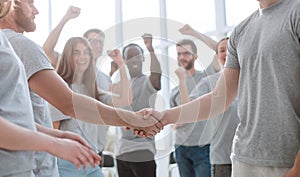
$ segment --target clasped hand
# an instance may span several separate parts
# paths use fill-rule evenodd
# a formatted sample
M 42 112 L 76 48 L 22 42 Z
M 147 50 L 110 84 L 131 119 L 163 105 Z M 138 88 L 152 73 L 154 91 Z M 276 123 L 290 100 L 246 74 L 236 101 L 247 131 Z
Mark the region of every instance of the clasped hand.
M 135 113 L 135 114 L 137 118 L 135 122 L 130 125 L 127 129 L 132 129 L 134 134 L 143 138 L 155 136 L 156 134 L 160 132 L 167 123 L 166 121 L 162 120 L 163 114 L 150 108 L 145 108 Z

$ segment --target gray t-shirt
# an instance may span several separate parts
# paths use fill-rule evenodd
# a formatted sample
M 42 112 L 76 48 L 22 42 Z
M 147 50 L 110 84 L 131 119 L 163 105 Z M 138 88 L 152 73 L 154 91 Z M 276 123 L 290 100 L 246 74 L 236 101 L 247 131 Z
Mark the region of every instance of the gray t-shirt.
M 9 121 L 22 127 L 27 128 L 32 130 L 36 130 L 34 122 L 33 114 L 27 81 L 24 67 L 22 63 L 13 50 L 5 36 L 0 29 L 0 81 L 1 85 L 0 92 L 0 116 Z M 34 160 L 33 161 L 34 152 L 30 151 L 13 151 L 5 150 L 0 148 L 0 176 L 4 176 L 11 175 L 15 173 L 20 173 L 34 169 L 36 166 Z
M 210 146 L 210 160 L 211 164 L 231 164 L 230 156 L 232 147 L 232 143 L 235 132 L 239 122 L 239 118 L 237 114 L 237 101 L 235 100 L 224 113 L 207 121 L 214 126 L 209 126 L 210 130 L 204 131 L 206 133 L 210 133 L 210 139 L 211 137 Z M 196 98 L 211 91 L 215 88 L 217 81 L 221 73 L 217 73 L 215 74 L 204 78 L 198 83 L 196 87 L 190 95 L 192 99 Z
M 207 126 L 206 121 L 200 121 L 202 122 L 189 123 L 183 124 L 180 126 L 176 128 L 175 135 L 175 145 L 192 146 L 203 146 L 210 143 L 207 138 L 202 135 L 202 133 L 206 126 Z M 212 66 L 210 65 L 205 72 L 198 71 L 197 70 L 195 74 L 191 76 L 187 76 L 186 81 L 186 85 L 188 89 L 188 94 L 190 94 L 193 90 L 199 81 L 206 76 L 215 72 Z M 179 89 L 180 88 L 176 87 L 171 91 L 170 102 L 170 107 L 175 107 L 181 105 L 180 100 L 180 96 Z
M 97 67 L 96 74 L 96 79 L 97 85 L 101 90 L 108 91 L 110 90 L 110 86 L 112 82 L 111 81 L 110 77 L 104 73 L 98 68 Z M 106 136 L 108 128 L 108 126 L 102 125 L 98 125 L 97 136 L 98 134 L 98 140 L 97 145 L 99 150 L 102 151 L 105 149 L 106 141 Z M 104 95 L 102 100 L 100 97 L 100 101 L 104 103 L 104 104 L 108 104 L 110 100 L 105 100 L 106 97 Z
M 26 37 L 21 33 L 16 33 L 15 31 L 8 29 L 3 30 L 3 31 L 7 37 L 15 51 L 23 63 L 28 81 L 31 76 L 38 72 L 42 70 L 52 70 L 53 68 L 50 63 L 47 57 L 41 47 Z M 42 98 L 30 89 L 30 94 L 34 116 L 35 122 L 45 127 L 52 128 L 52 123 L 49 110 L 48 103 Z M 34 170 L 36 176 L 42 175 L 40 176 L 49 176 L 53 177 L 58 175 L 57 171 L 56 158 L 49 154 L 45 152 L 35 152 L 35 159 L 38 167 Z
M 97 140 L 98 135 L 97 134 L 97 130 L 98 126 L 95 124 L 88 123 L 68 116 L 66 116 L 54 107 L 50 105 L 50 109 L 52 120 L 53 121 L 61 121 L 59 129 L 65 131 L 69 131 L 78 134 L 85 139 L 94 150 L 97 150 Z M 71 84 L 71 88 L 74 92 L 86 95 L 88 94 L 84 85 L 75 84 Z
M 175 145 L 194 146 L 202 146 L 210 143 L 206 142 L 200 142 L 200 138 L 202 134 L 202 132 L 206 125 L 206 121 L 200 121 L 202 122 L 189 123 L 183 124 L 180 126 L 176 128 L 175 135 Z M 206 76 L 205 72 L 196 71 L 196 73 L 195 74 L 191 76 L 187 76 L 186 81 L 186 85 L 188 90 L 188 94 L 190 94 L 200 80 Z M 175 87 L 171 92 L 170 107 L 175 107 L 181 105 L 180 100 L 180 95 L 179 88 Z
M 258 10 L 237 26 L 232 33 L 228 45 L 228 52 L 226 68 L 240 69 L 240 73 L 238 93 L 238 113 L 241 121 L 234 139 L 232 158 L 245 163 L 266 166 L 285 167 L 290 168 L 293 164 L 297 153 L 300 147 L 300 50 L 300 4 L 299 0 L 279 0 L 279 2 L 271 6 L 260 11 Z
M 157 90 L 153 87 L 149 78 L 149 76 L 143 75 L 140 76 L 135 78 L 131 78 L 132 98 L 132 103 L 131 105 L 124 108 L 124 109 L 134 111 L 138 111 L 144 108 L 154 108 L 156 97 Z M 117 154 L 120 155 L 124 153 L 132 152 L 140 150 L 148 150 L 152 152 L 154 154 L 156 153 L 155 142 L 153 137 L 151 138 L 141 138 L 137 136 L 134 136 L 132 130 L 125 130 L 125 128 L 119 128 L 119 132 L 121 133 L 121 137 L 119 137 L 118 146 L 118 150 Z

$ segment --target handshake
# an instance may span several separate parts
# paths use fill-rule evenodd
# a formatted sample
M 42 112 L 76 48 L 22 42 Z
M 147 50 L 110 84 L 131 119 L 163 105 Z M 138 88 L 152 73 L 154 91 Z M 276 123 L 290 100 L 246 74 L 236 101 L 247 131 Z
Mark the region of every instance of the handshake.
M 164 113 L 155 110 L 150 108 L 145 108 L 135 113 L 135 118 L 126 120 L 126 129 L 130 129 L 133 130 L 133 134 L 139 136 L 143 138 L 150 137 L 154 136 L 162 130 L 164 126 L 168 125 L 168 121 L 163 117 Z

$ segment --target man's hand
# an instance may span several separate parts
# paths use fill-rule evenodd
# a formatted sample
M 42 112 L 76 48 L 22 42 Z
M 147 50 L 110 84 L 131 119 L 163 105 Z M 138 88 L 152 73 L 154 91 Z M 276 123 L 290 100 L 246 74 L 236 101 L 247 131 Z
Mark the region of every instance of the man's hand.
M 141 116 L 143 126 L 133 128 L 134 132 L 134 135 L 137 135 L 144 138 L 147 137 L 155 136 L 156 134 L 160 132 L 167 123 L 166 121 L 162 121 L 161 119 L 163 116 L 163 114 L 150 108 L 145 108 L 136 113 L 136 114 Z
M 71 6 L 70 6 L 66 14 L 65 13 L 65 18 L 69 20 L 70 19 L 72 19 L 78 17 L 80 14 L 81 9 L 77 7 Z
M 186 24 L 181 28 L 180 27 L 179 32 L 185 35 L 193 35 L 194 31 L 194 30 L 190 25 Z
M 182 79 L 186 77 L 187 75 L 186 70 L 182 67 L 180 67 L 176 69 L 175 72 L 175 73 L 179 79 Z
M 67 160 L 74 164 L 79 169 L 82 164 L 86 170 L 87 168 L 89 163 L 92 167 L 95 167 L 95 164 L 98 165 L 100 164 L 101 157 L 89 148 L 77 141 L 75 141 L 70 139 L 54 138 L 54 140 L 49 146 L 48 152 L 53 155 L 65 160 Z
M 111 57 L 116 64 L 117 64 L 118 68 L 121 68 L 124 63 L 124 61 L 121 54 L 120 50 L 116 49 L 112 50 L 109 50 L 107 51 L 107 55 Z
M 149 52 L 154 52 L 154 50 L 152 44 L 152 36 L 153 35 L 149 34 L 146 33 L 142 35 L 142 37 L 144 41 L 144 43 L 146 47 Z
M 133 130 L 133 134 L 136 135 L 137 135 L 143 138 L 150 137 L 154 136 L 161 131 L 166 124 L 166 122 L 160 120 L 161 116 L 162 117 L 160 112 L 152 110 L 153 109 L 147 108 L 139 111 L 134 114 L 133 117 L 129 118 L 126 120 L 124 121 L 127 123 L 126 128 L 128 131 L 129 129 Z M 123 117 L 125 116 L 120 116 Z
M 60 136 L 58 138 L 66 139 L 70 139 L 71 140 L 76 141 L 84 146 L 85 146 L 89 149 L 92 149 L 90 145 L 79 135 L 75 133 L 68 131 L 63 131 L 57 130 L 61 132 Z

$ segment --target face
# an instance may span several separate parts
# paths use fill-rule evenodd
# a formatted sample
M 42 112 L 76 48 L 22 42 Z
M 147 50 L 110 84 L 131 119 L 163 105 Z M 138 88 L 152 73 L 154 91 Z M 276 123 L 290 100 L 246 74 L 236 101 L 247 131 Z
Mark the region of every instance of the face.
M 36 25 L 34 21 L 35 17 L 39 12 L 38 11 L 34 5 L 34 1 L 32 0 L 14 0 L 12 4 L 13 8 L 14 6 L 13 15 L 14 19 L 18 29 L 17 31 L 20 32 L 31 32 L 35 31 L 36 27 Z
M 89 66 L 91 58 L 90 51 L 89 53 L 88 47 L 81 43 L 78 43 L 74 48 L 72 52 L 72 63 L 71 65 L 74 70 L 77 73 L 82 73 L 86 71 Z
M 131 78 L 139 76 L 142 72 L 142 66 L 143 56 L 141 50 L 141 49 L 136 46 L 131 46 L 126 49 L 124 53 L 124 59 L 130 74 Z
M 88 34 L 87 39 L 89 41 L 93 51 L 95 59 L 96 58 L 97 58 L 101 56 L 103 51 L 103 49 L 104 37 L 101 35 L 97 33 L 92 32 Z
M 224 40 L 219 43 L 218 48 L 217 47 L 218 52 L 217 56 L 219 60 L 223 67 L 225 65 L 226 59 L 227 45 L 228 39 L 226 40 Z
M 197 58 L 197 56 L 193 54 L 192 53 L 192 47 L 189 45 L 185 45 L 181 46 L 177 46 L 176 48 L 177 52 L 177 57 L 178 65 L 188 70 L 192 69 L 194 67 L 194 63 Z

